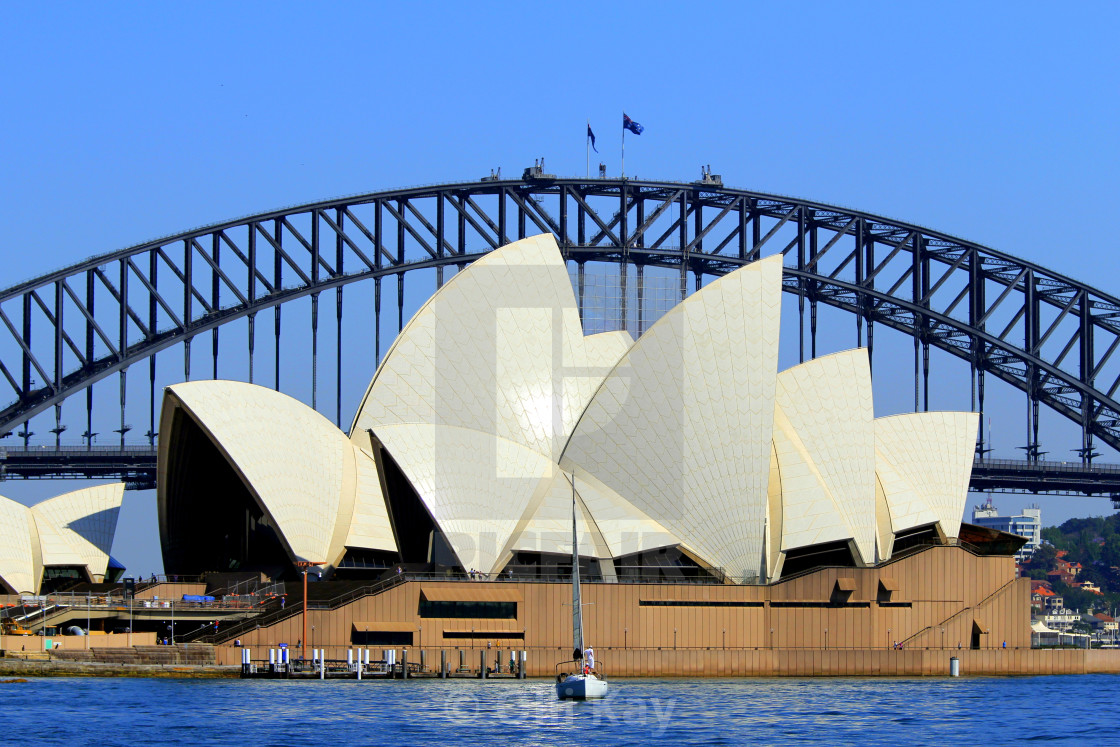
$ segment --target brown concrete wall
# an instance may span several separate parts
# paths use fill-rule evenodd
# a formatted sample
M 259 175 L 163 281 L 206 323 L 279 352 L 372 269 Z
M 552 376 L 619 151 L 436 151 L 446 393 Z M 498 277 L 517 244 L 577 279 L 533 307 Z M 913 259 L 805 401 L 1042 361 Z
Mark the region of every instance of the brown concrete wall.
M 1120 672 L 1120 650 L 1113 649 L 1109 650 L 1095 649 L 1085 650 L 1086 658 L 1085 673 L 1115 673 Z
M 48 637 L 53 644 L 62 644 L 56 648 L 67 650 L 79 650 L 93 648 L 123 648 L 135 645 L 156 645 L 156 636 L 155 632 L 135 632 L 130 635 L 126 634 L 112 634 L 81 636 L 66 636 L 60 635 L 45 637 L 36 635 L 32 636 L 20 636 L 0 635 L 0 650 L 17 652 L 28 651 L 43 651 Z
M 1029 583 L 1014 579 L 1014 561 L 1005 557 L 978 557 L 958 547 L 937 547 L 872 569 L 826 569 L 769 586 L 589 583 L 584 586 L 586 640 L 600 650 L 762 649 L 771 650 L 874 649 L 892 650 L 897 642 L 904 648 L 969 648 L 974 626 L 981 630 L 980 648 L 1030 648 Z M 309 610 L 305 629 L 302 613 L 267 628 L 240 636 L 245 646 L 258 647 L 305 641 L 308 648 L 349 647 L 355 623 L 374 622 L 412 625 L 414 647 L 477 648 L 570 649 L 570 585 L 563 583 L 414 581 L 332 610 Z M 515 590 L 520 596 L 516 620 L 419 618 L 418 605 L 424 588 L 447 589 L 484 598 L 489 589 Z M 854 591 L 840 598 L 835 595 L 839 579 L 854 582 Z M 888 596 L 880 590 L 881 579 L 894 589 Z

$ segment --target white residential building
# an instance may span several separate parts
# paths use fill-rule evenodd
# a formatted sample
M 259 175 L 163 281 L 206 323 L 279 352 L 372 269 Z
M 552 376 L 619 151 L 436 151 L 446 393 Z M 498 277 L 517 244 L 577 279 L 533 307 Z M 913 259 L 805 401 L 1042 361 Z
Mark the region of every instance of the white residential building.
M 1023 562 L 1029 559 L 1034 551 L 1041 543 L 1041 510 L 1037 504 L 1023 509 L 1020 514 L 1012 516 L 1000 516 L 989 496 L 983 505 L 973 507 L 972 524 L 1010 533 L 1025 537 L 1028 541 L 1016 555 L 1016 561 Z

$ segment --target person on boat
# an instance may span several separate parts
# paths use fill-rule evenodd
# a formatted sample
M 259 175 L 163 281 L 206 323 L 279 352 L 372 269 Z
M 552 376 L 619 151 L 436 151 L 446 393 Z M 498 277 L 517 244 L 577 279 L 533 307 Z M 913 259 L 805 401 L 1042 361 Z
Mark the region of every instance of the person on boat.
M 584 652 L 584 659 L 587 673 L 593 672 L 595 667 L 594 652 L 593 647 L 589 645 Z

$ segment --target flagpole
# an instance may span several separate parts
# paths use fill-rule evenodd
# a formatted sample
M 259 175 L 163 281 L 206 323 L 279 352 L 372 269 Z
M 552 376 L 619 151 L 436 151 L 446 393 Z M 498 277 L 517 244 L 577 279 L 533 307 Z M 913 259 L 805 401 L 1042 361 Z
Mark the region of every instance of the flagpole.
M 623 125 L 622 136 L 621 161 L 621 174 L 622 178 L 625 178 L 624 158 L 625 144 L 625 133 L 626 129 Z
M 585 152 L 586 156 L 585 163 L 585 178 L 589 178 L 589 163 L 590 139 L 588 135 L 585 135 Z M 587 127 L 589 133 L 590 131 L 589 118 L 587 121 Z

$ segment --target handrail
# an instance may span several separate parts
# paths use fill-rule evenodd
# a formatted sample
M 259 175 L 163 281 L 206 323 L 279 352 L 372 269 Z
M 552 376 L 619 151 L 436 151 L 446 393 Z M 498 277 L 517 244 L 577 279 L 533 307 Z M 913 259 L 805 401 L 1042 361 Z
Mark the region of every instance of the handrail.
M 1020 471 L 1035 471 L 1113 474 L 1120 474 L 1120 464 L 1108 463 L 1096 463 L 1086 464 L 1080 461 L 1015 460 L 1011 459 L 987 458 L 976 458 L 973 466 L 986 467 L 1000 467 L 1013 468 Z
M 273 610 L 267 614 L 247 619 L 228 628 L 203 636 L 198 636 L 197 640 L 213 643 L 237 637 L 257 627 L 270 626 L 303 612 L 303 605 L 297 604 Z M 394 586 L 405 582 L 410 574 L 403 573 L 343 594 L 324 602 L 320 600 L 307 603 L 308 609 L 335 609 L 353 600 L 385 591 Z
M 968 612 L 977 611 L 984 605 L 993 599 L 993 598 L 1019 579 L 1013 578 L 975 604 L 962 609 L 952 615 L 939 623 L 925 627 L 900 642 L 903 645 L 917 638 L 926 632 L 940 627 L 944 627 L 949 624 L 956 618 Z

